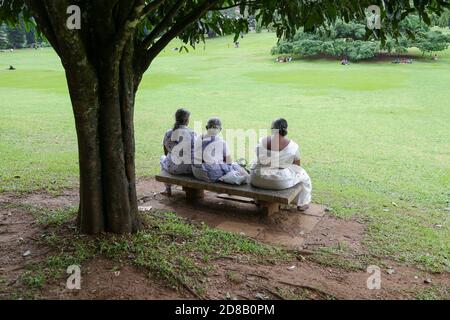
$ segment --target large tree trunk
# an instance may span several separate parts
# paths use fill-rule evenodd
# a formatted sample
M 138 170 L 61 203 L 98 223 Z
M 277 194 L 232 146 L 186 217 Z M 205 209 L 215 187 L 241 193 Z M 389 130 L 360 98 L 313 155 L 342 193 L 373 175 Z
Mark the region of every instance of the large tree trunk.
M 65 70 L 74 114 L 78 141 L 80 177 L 80 203 L 77 221 L 81 232 L 92 234 L 103 232 L 124 233 L 134 232 L 138 229 L 136 188 L 135 183 L 135 151 L 133 117 L 136 91 L 143 74 L 155 57 L 173 39 L 215 5 L 217 1 L 208 0 L 199 4 L 185 14 L 175 19 L 185 2 L 181 0 L 167 6 L 166 10 L 154 15 L 158 22 L 150 33 L 143 38 L 135 39 L 138 25 L 149 15 L 155 12 L 166 1 L 162 0 L 147 1 L 143 0 L 122 1 L 77 1 L 82 7 L 80 18 L 82 27 L 77 29 L 67 28 L 66 12 L 71 2 L 67 0 L 25 0 L 39 26 L 61 59 Z
M 92 234 L 101 232 L 126 233 L 134 232 L 138 229 L 137 210 L 137 201 L 135 181 L 135 152 L 133 118 L 135 95 L 137 85 L 132 64 L 133 58 L 133 47 L 131 43 L 123 52 L 121 59 L 115 60 L 107 52 L 96 70 L 90 70 L 79 65 L 66 65 L 65 67 L 75 118 L 78 141 L 80 176 L 80 201 L 79 212 L 77 221 L 81 232 Z

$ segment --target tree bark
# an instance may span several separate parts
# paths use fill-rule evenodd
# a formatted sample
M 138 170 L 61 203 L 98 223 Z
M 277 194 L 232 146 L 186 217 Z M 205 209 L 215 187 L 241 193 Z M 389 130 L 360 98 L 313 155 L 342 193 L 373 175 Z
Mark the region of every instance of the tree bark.
M 156 0 L 149 2 L 143 0 L 97 1 L 87 1 L 83 3 L 82 28 L 74 30 L 66 28 L 66 12 L 70 0 L 25 0 L 39 26 L 58 54 L 64 67 L 74 114 L 78 143 L 80 178 L 80 202 L 77 222 L 81 233 L 94 234 L 102 232 L 125 233 L 135 232 L 139 227 L 136 189 L 135 166 L 135 149 L 133 117 L 136 92 L 143 74 L 160 51 L 189 25 L 196 21 L 214 5 L 216 0 L 203 1 L 178 19 L 174 19 L 175 14 L 180 11 L 183 1 L 177 1 L 160 20 L 154 31 L 148 39 L 135 40 L 137 26 L 144 18 L 163 4 L 164 0 Z M 155 36 L 159 36 L 162 31 L 166 32 L 153 44 Z
M 90 72 L 79 66 L 65 65 L 66 73 L 75 119 L 78 142 L 80 177 L 80 204 L 77 222 L 82 233 L 94 234 L 102 232 L 125 233 L 135 232 L 138 228 L 139 224 L 137 217 L 137 199 L 135 181 L 135 151 L 133 117 L 136 89 L 133 66 L 133 46 L 131 41 L 118 60 L 105 50 L 104 58 L 97 69 Z

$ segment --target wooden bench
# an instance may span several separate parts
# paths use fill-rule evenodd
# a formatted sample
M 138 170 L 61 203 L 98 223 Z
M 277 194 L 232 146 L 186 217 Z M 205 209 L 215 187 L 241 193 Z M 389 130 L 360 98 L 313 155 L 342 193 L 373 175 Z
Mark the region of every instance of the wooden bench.
M 257 188 L 250 185 L 242 185 L 240 186 L 227 184 L 219 182 L 215 183 L 206 182 L 198 180 L 190 176 L 172 175 L 163 171 L 154 177 L 158 181 L 168 184 L 181 186 L 185 192 L 188 201 L 194 201 L 204 197 L 204 189 L 213 192 L 255 199 L 258 206 L 265 215 L 269 215 L 275 212 L 279 211 L 280 204 L 288 204 L 292 202 L 298 194 L 300 190 L 297 186 L 283 190 L 269 190 Z

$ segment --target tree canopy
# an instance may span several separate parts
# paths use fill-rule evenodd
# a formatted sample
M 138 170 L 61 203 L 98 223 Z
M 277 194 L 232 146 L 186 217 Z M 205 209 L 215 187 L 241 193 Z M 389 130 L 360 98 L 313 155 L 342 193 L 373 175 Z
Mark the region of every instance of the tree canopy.
M 126 38 L 133 34 L 134 40 L 139 46 L 139 68 L 144 71 L 156 56 L 173 38 L 178 37 L 186 43 L 194 46 L 205 38 L 205 34 L 213 32 L 220 35 L 234 32 L 236 39 L 241 32 L 248 32 L 249 17 L 253 17 L 263 26 L 271 25 L 279 38 L 292 38 L 301 26 L 307 33 L 322 25 L 341 19 L 346 22 L 365 19 L 367 15 L 367 8 L 372 5 L 379 6 L 383 24 L 381 30 L 361 28 L 359 38 L 374 36 L 383 43 L 389 39 L 401 36 L 400 27 L 401 21 L 412 13 L 416 13 L 427 24 L 439 18 L 443 12 L 447 15 L 449 5 L 448 1 L 440 0 L 389 1 L 381 0 L 346 0 L 342 1 L 332 0 L 152 0 L 99 0 L 95 1 L 87 0 L 59 1 L 39 0 L 2 0 L 0 4 L 0 20 L 15 25 L 25 22 L 27 29 L 35 27 L 46 36 L 56 51 L 70 50 L 78 55 L 82 54 L 90 58 L 95 57 L 96 48 L 91 46 L 94 29 L 96 41 L 101 40 L 104 45 L 117 45 L 118 51 L 122 48 Z M 68 5 L 78 5 L 83 13 L 89 12 L 95 14 L 82 14 L 82 28 L 72 33 L 73 40 L 71 44 L 62 44 L 58 39 L 63 32 L 57 28 L 58 24 L 64 24 Z M 230 8 L 239 9 L 240 14 L 230 14 Z M 76 50 L 71 46 L 75 43 L 83 43 Z
M 412 1 L 358 0 L 248 0 L 136 0 L 132 1 L 122 0 L 102 0 L 92 1 L 88 0 L 60 1 L 53 5 L 47 0 L 3 0 L 0 4 L 0 21 L 6 21 L 10 23 L 18 23 L 21 14 L 29 26 L 34 25 L 50 38 L 52 38 L 52 15 L 65 16 L 68 5 L 78 5 L 82 11 L 98 12 L 96 20 L 102 20 L 105 12 L 110 12 L 112 16 L 104 21 L 103 31 L 106 35 L 127 27 L 138 35 L 138 39 L 147 45 L 153 43 L 162 35 L 166 35 L 159 44 L 160 47 L 171 36 L 178 36 L 187 43 L 194 45 L 205 37 L 205 31 L 212 30 L 219 34 L 234 32 L 237 35 L 248 28 L 246 16 L 253 16 L 264 25 L 273 24 L 279 37 L 292 37 L 301 26 L 307 31 L 340 17 L 346 22 L 365 17 L 368 6 L 376 5 L 381 8 L 381 19 L 384 23 L 380 30 L 366 30 L 366 34 L 377 33 L 382 39 L 388 34 L 398 34 L 399 23 L 408 15 L 415 11 L 428 25 L 433 17 L 439 18 L 449 5 L 447 0 L 416 0 Z M 239 8 L 242 14 L 238 18 L 227 13 L 227 8 Z M 87 21 L 91 15 L 83 15 L 82 25 L 92 26 L 94 21 Z M 88 28 L 82 28 L 79 33 L 88 33 Z

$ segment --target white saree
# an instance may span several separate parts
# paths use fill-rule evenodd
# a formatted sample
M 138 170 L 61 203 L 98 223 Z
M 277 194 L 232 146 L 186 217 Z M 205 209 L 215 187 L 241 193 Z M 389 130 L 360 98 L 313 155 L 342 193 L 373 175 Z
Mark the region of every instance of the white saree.
M 293 187 L 298 184 L 300 190 L 299 194 L 295 200 L 297 206 L 303 206 L 309 204 L 311 201 L 312 186 L 310 177 L 304 169 L 292 163 L 296 160 L 300 160 L 300 149 L 297 143 L 290 141 L 286 147 L 280 151 L 276 151 L 268 150 L 261 141 L 257 147 L 257 161 L 252 165 L 250 180 L 251 184 L 256 187 L 266 189 L 281 190 Z

